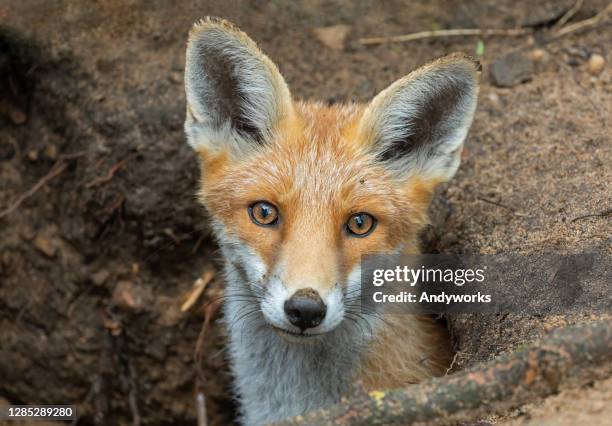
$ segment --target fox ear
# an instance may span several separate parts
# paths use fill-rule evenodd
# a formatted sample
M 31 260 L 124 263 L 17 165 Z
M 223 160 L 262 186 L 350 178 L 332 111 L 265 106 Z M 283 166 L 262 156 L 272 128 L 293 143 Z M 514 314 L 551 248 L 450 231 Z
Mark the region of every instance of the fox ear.
M 450 180 L 459 166 L 462 146 L 472 121 L 477 101 L 479 64 L 460 54 L 453 54 L 422 67 L 394 83 L 375 97 L 366 109 L 359 125 L 359 130 L 369 145 L 378 160 L 384 162 L 389 169 L 403 177 L 407 175 L 419 175 L 440 182 Z
M 235 151 L 242 152 L 263 143 L 280 120 L 291 112 L 292 105 L 290 92 L 277 68 L 268 57 L 263 54 L 249 37 L 227 21 L 216 18 L 207 18 L 195 24 L 190 33 L 186 54 L 185 81 L 187 108 L 185 127 L 188 142 L 194 149 L 216 150 L 228 147 Z

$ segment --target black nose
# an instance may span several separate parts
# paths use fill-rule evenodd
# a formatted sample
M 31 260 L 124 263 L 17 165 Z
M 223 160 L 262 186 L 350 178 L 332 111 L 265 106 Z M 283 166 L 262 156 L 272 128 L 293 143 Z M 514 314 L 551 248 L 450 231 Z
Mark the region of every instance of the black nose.
M 319 325 L 326 315 L 326 307 L 318 292 L 311 288 L 301 289 L 294 293 L 284 304 L 284 310 L 290 323 L 298 327 L 303 331 L 309 328 L 313 328 Z

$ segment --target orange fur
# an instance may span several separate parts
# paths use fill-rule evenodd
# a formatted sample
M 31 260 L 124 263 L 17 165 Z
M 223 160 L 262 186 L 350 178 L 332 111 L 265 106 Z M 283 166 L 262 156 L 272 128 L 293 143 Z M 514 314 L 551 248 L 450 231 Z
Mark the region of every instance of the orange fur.
M 414 178 L 407 182 L 394 182 L 383 167 L 372 163 L 361 150 L 363 141 L 356 139 L 355 126 L 363 111 L 361 106 L 328 107 L 321 104 L 300 103 L 295 106 L 296 115 L 282 125 L 268 149 L 238 162 L 231 162 L 228 155 L 218 154 L 211 159 L 203 152 L 202 200 L 213 215 L 223 219 L 226 227 L 259 254 L 269 269 L 277 262 L 284 262 L 287 273 L 284 281 L 295 288 L 312 287 L 324 295 L 336 283 L 345 281 L 348 273 L 360 262 L 361 256 L 370 253 L 391 251 L 403 243 L 405 254 L 418 254 L 417 233 L 427 222 L 426 211 L 437 183 Z M 419 381 L 443 373 L 450 360 L 447 333 L 428 318 L 417 319 L 417 325 L 404 315 L 386 318 L 386 326 L 366 353 L 358 377 L 369 389 L 386 388 Z M 282 220 L 279 229 L 262 228 L 253 224 L 247 214 L 247 206 L 258 200 L 267 200 L 278 207 Z M 370 213 L 378 219 L 376 231 L 367 238 L 346 238 L 342 228 L 351 214 L 362 211 Z
M 279 261 L 287 263 L 288 277 L 295 277 L 296 286 L 301 275 L 310 277 L 312 286 L 321 290 L 343 280 L 364 254 L 394 250 L 411 235 L 415 238 L 418 231 L 426 222 L 425 212 L 433 187 L 417 181 L 406 189 L 403 183 L 393 182 L 384 167 L 373 163 L 363 150 L 354 133 L 355 122 L 360 119 L 363 110 L 361 106 L 325 106 L 321 104 L 297 103 L 295 107 L 296 114 L 281 125 L 269 147 L 241 161 L 231 161 L 229 154 L 200 152 L 203 167 L 201 199 L 213 215 L 222 219 L 227 229 L 257 251 L 268 267 Z M 259 200 L 269 201 L 278 207 L 282 222 L 279 229 L 262 228 L 253 224 L 248 216 L 247 206 Z M 346 238 L 342 228 L 351 214 L 363 211 L 370 213 L 378 219 L 377 231 L 367 238 Z M 394 212 L 402 212 L 401 217 Z
M 187 51 L 186 88 L 188 104 L 186 126 L 189 142 L 199 153 L 202 165 L 200 199 L 235 247 L 236 241 L 256 253 L 258 270 L 273 271 L 289 296 L 299 289 L 312 288 L 323 297 L 341 283 L 347 283 L 364 255 L 402 251 L 406 254 L 418 254 L 418 232 L 428 223 L 427 210 L 437 185 L 451 177 L 458 167 L 462 144 L 472 119 L 477 95 L 477 67 L 464 55 L 450 55 L 417 70 L 392 84 L 367 105 L 356 104 L 333 106 L 316 103 L 295 102 L 277 68 L 248 36 L 226 21 L 208 18 L 193 26 Z M 431 318 L 389 314 L 360 358 L 359 369 L 351 373 L 369 389 L 398 387 L 444 373 L 451 357 L 446 331 Z M 248 207 L 259 200 L 271 203 L 279 210 L 279 224 L 272 227 L 257 226 L 249 216 Z M 369 213 L 377 220 L 376 230 L 363 239 L 348 235 L 345 228 L 350 216 L 361 212 Z M 405 162 L 388 162 L 387 153 L 401 157 L 412 148 L 414 155 Z M 448 125 L 434 128 L 441 116 L 448 119 Z M 423 153 L 423 145 L 432 146 L 430 153 Z M 260 394 L 257 388 L 251 395 L 256 399 Z

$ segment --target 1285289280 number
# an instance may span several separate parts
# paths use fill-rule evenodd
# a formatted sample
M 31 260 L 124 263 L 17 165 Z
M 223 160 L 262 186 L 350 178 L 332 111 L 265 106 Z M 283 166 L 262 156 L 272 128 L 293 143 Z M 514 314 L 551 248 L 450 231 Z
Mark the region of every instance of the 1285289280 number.
M 76 419 L 76 408 L 72 405 L 8 405 L 10 406 L 0 407 L 0 420 L 14 420 L 37 419 L 72 420 Z

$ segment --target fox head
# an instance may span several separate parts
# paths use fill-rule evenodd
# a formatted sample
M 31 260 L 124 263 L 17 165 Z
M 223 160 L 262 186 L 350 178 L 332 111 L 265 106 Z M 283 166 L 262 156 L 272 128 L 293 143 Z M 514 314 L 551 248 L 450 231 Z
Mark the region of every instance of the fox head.
M 214 230 L 229 268 L 240 276 L 267 324 L 292 341 L 327 333 L 342 323 L 360 288 L 360 256 L 372 253 L 392 253 L 415 249 L 417 234 L 427 222 L 426 212 L 435 187 L 453 176 L 459 165 L 462 146 L 473 118 L 477 99 L 477 64 L 460 53 L 441 58 L 397 80 L 366 105 L 331 106 L 295 101 L 278 69 L 248 36 L 226 21 L 210 18 L 197 23 L 190 32 L 186 56 L 185 81 L 187 104 L 185 128 L 189 145 L 199 153 L 201 168 L 200 200 L 210 212 Z

